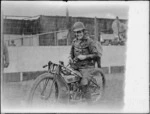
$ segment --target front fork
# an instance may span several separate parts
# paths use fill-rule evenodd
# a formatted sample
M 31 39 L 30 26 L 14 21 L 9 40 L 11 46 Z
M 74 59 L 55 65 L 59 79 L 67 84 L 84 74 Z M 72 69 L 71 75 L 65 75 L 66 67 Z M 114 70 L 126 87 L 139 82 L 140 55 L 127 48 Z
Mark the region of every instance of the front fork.
M 48 100 L 51 95 L 53 86 L 54 86 L 55 82 L 54 78 L 53 80 L 50 88 L 49 94 L 48 92 L 48 96 L 45 96 L 44 94 L 48 83 L 50 79 L 47 79 L 44 84 L 44 86 L 41 93 L 41 98 L 45 100 Z

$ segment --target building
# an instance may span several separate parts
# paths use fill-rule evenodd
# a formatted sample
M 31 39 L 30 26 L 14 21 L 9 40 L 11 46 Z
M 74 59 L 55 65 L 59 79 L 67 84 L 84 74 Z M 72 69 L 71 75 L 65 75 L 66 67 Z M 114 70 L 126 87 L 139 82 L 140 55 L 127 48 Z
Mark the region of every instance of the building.
M 23 17 L 9 16 L 5 16 L 4 23 L 4 38 L 8 45 L 9 45 L 11 40 L 15 40 L 16 45 L 19 46 L 34 46 L 32 45 L 41 46 L 46 46 L 65 45 L 70 45 L 74 37 L 73 38 L 73 33 L 71 32 L 71 28 L 76 21 L 80 21 L 84 23 L 90 35 L 93 36 L 94 34 L 94 18 L 80 17 L 69 17 L 69 21 L 67 20 L 65 16 L 49 16 L 39 15 L 41 16 L 27 17 Z M 112 34 L 113 31 L 112 30 L 111 26 L 114 19 L 111 19 L 97 18 L 99 33 L 107 34 Z M 67 38 L 56 38 L 59 36 L 58 33 L 63 30 L 68 30 L 66 29 L 70 28 L 70 37 L 67 41 Z M 126 23 L 127 23 L 127 20 L 120 20 L 121 22 Z

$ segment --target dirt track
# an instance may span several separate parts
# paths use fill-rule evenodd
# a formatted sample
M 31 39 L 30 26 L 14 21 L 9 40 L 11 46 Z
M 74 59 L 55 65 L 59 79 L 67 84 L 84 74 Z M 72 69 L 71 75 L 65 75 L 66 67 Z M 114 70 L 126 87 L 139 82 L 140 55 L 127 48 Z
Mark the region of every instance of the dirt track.
M 96 104 L 100 107 L 102 107 L 120 109 L 123 107 L 123 97 L 124 91 L 123 93 L 124 83 L 124 74 L 108 74 L 110 75 L 106 75 L 106 87 L 104 95 L 101 100 L 101 101 Z M 18 109 L 18 107 L 24 107 L 26 103 L 26 100 L 28 96 L 29 91 L 34 81 L 35 80 L 30 80 L 32 81 L 16 82 L 12 82 L 6 83 L 4 87 L 4 91 L 2 93 L 2 107 L 5 107 L 7 109 Z

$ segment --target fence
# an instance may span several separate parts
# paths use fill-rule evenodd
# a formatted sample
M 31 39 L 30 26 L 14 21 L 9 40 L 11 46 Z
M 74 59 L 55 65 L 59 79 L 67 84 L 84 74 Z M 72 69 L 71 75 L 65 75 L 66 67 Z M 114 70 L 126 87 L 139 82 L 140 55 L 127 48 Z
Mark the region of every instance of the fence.
M 63 45 L 67 45 L 68 43 L 67 34 L 68 36 L 68 31 L 66 30 L 59 30 L 61 31 L 48 32 L 39 34 L 31 35 L 18 35 L 4 34 L 4 39 L 7 45 L 10 46 L 52 46 Z
M 67 30 L 63 30 L 61 31 L 57 31 L 44 33 L 40 34 L 32 35 L 6 35 L 5 33 L 4 38 L 4 39 L 7 45 L 10 46 L 66 46 L 71 44 L 70 41 L 72 39 L 68 39 L 68 32 Z M 112 34 L 102 34 L 98 37 L 100 38 L 99 42 L 100 41 L 102 45 L 108 46 L 113 45 L 124 45 L 125 43 L 125 41 L 124 41 L 120 43 L 119 41 L 115 41 L 115 44 L 114 41 L 114 35 Z M 94 38 L 94 35 L 91 35 L 91 38 Z

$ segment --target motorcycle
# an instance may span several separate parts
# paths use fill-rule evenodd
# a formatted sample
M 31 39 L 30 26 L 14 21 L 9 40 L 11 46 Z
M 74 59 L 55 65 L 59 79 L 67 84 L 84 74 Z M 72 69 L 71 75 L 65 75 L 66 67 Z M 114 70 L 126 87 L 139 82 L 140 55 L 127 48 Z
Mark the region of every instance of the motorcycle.
M 80 82 L 82 78 L 82 74 L 78 71 L 71 68 L 72 67 L 64 66 L 64 63 L 61 61 L 59 61 L 59 64 L 56 64 L 50 61 L 49 60 L 48 64 L 43 66 L 43 68 L 48 67 L 48 71 L 46 73 L 42 74 L 36 78 L 34 83 L 29 94 L 28 103 L 34 105 L 44 104 L 46 103 L 51 105 L 59 102 L 60 90 L 61 87 L 63 86 L 67 88 L 68 100 L 69 103 L 74 103 L 81 102 L 85 101 L 84 96 L 83 98 L 84 94 L 82 91 L 81 87 Z M 88 89 L 91 93 L 92 98 L 91 99 L 93 103 L 99 101 L 102 96 L 103 93 L 105 88 L 105 76 L 102 70 L 100 69 L 98 70 L 97 70 L 99 75 L 97 76 L 91 76 L 88 83 Z M 60 86 L 59 82 L 62 82 Z

